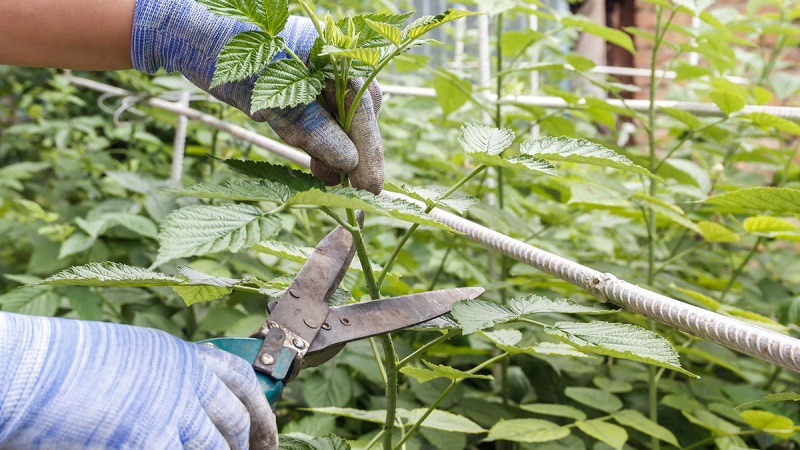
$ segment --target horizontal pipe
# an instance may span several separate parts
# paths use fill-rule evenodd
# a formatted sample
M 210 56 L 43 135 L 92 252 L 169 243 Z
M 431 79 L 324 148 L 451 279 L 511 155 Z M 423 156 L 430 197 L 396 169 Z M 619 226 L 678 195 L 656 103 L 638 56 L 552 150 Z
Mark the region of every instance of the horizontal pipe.
M 586 290 L 591 294 L 616 305 L 694 336 L 702 338 L 739 352 L 796 372 L 800 372 L 800 339 L 755 326 L 645 289 L 619 279 L 611 274 L 603 273 L 548 252 L 443 210 L 435 209 L 429 215 L 462 233 L 471 240 Z M 308 167 L 310 159 L 307 155 L 293 148 L 236 125 L 230 124 L 212 116 L 176 103 L 153 97 L 142 97 L 142 102 L 196 120 L 281 156 L 301 166 Z M 130 95 L 128 91 L 101 83 L 66 74 L 67 79 L 74 84 L 115 95 Z M 401 198 L 420 204 L 414 200 L 396 193 L 382 191 L 381 196 L 391 199 Z
M 679 109 L 699 115 L 708 116 L 725 116 L 714 103 L 708 103 L 662 100 L 655 100 L 656 109 L 665 107 Z M 527 105 L 558 109 L 564 109 L 572 107 L 565 100 L 559 97 L 549 96 L 520 95 L 516 96 L 505 96 L 500 99 L 505 103 L 519 103 Z M 800 120 L 800 108 L 762 105 L 747 105 L 740 111 L 746 113 L 763 112 L 789 119 Z M 434 88 L 409 87 L 396 85 L 382 85 L 381 89 L 386 94 L 402 95 L 426 97 L 437 97 Z M 650 104 L 650 100 L 634 99 L 622 101 L 618 99 L 602 99 L 609 104 L 617 107 L 628 108 L 638 112 L 648 112 Z M 488 92 L 485 97 L 490 101 L 497 101 L 497 95 Z

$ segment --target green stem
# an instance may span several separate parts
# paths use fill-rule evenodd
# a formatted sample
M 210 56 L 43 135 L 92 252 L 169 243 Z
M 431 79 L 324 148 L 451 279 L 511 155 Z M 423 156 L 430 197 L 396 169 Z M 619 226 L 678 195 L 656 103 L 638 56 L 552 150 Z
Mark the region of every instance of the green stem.
M 401 360 L 396 364 L 396 369 L 398 370 L 409 363 L 411 361 L 425 352 L 434 346 L 440 343 L 448 340 L 460 334 L 461 330 L 459 329 L 453 329 L 435 339 L 428 342 Z
M 534 325 L 544 328 L 551 326 L 545 323 L 523 317 L 518 319 L 517 320 L 517 321 Z
M 710 242 L 704 241 L 699 244 L 682 251 L 674 255 L 662 262 L 662 264 L 655 269 L 654 276 L 661 272 L 668 267 L 671 263 L 688 255 L 706 246 Z
M 730 278 L 718 301 L 722 303 L 731 289 L 736 280 L 741 274 L 746 266 L 757 251 L 758 247 L 760 246 L 763 241 L 763 237 L 758 237 L 755 243 L 749 252 L 739 266 L 735 269 Z
M 445 252 L 441 260 L 436 272 L 430 282 L 428 286 L 427 291 L 432 291 L 435 287 L 440 277 L 444 271 L 446 261 L 452 251 L 452 247 L 448 247 Z
M 352 232 L 354 239 L 357 253 L 362 269 L 368 290 L 372 299 L 375 300 L 380 298 L 379 285 L 376 281 L 367 252 L 363 236 L 357 222 L 355 211 L 351 209 L 347 209 L 348 221 L 353 228 Z
M 231 289 L 243 292 L 253 293 L 258 294 L 262 294 L 262 293 L 261 289 L 253 287 L 248 286 L 234 285 L 235 286 L 231 286 Z
M 376 340 L 375 338 L 370 338 L 369 341 L 375 357 L 381 377 L 385 385 L 388 384 L 388 380 L 385 368 L 382 361 L 379 351 L 377 347 Z
M 383 428 L 384 432 L 383 441 L 384 450 L 390 450 L 392 447 L 392 433 L 396 416 L 398 389 L 398 372 L 395 367 L 397 363 L 395 350 L 390 334 L 380 336 L 384 351 L 386 372 L 386 389 L 385 393 L 386 401 L 386 416 Z
M 393 250 L 377 279 L 378 285 L 382 285 L 384 280 L 402 249 L 415 231 L 419 228 L 419 224 L 413 224 L 404 234 Z M 435 207 L 435 202 L 440 201 L 447 198 L 459 189 L 463 185 L 486 169 L 488 165 L 481 165 L 460 180 L 435 200 L 433 204 L 427 206 L 425 210 L 426 214 L 431 212 Z
M 379 441 L 384 434 L 384 430 L 382 428 L 371 441 L 366 445 L 365 450 L 369 450 L 373 445 Z
M 655 37 L 650 64 L 649 95 L 648 121 L 647 125 L 648 147 L 648 168 L 652 173 L 656 168 L 658 163 L 656 154 L 655 105 L 658 84 L 656 78 L 656 73 L 659 49 L 670 23 L 674 17 L 676 10 L 673 10 L 665 26 L 662 26 L 662 6 L 656 6 L 656 20 Z M 650 286 L 654 285 L 656 270 L 655 264 L 656 244 L 656 213 L 651 207 L 647 212 L 646 219 L 648 239 L 648 262 L 647 281 Z M 658 423 L 658 378 L 655 368 L 651 367 L 648 372 L 648 389 L 649 417 L 653 422 Z M 649 179 L 649 195 L 654 198 L 657 193 L 657 186 L 655 180 Z M 656 437 L 651 437 L 651 450 L 660 450 L 660 442 Z M 655 328 L 655 323 L 650 320 L 650 329 Z
M 419 429 L 421 425 L 427 418 L 447 396 L 452 390 L 466 378 L 463 378 L 452 380 L 450 384 L 428 408 L 426 411 L 408 431 L 394 447 L 394 450 L 399 450 L 406 441 Z M 509 353 L 503 353 L 485 361 L 471 370 L 467 371 L 467 373 L 473 374 L 495 363 L 500 361 L 509 355 Z

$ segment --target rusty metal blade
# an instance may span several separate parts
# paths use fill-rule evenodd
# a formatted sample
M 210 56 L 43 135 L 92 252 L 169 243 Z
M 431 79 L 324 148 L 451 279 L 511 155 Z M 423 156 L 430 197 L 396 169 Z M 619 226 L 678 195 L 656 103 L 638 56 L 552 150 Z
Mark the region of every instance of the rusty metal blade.
M 448 313 L 455 302 L 468 299 L 474 299 L 483 293 L 484 289 L 480 287 L 465 287 L 426 292 L 331 308 L 325 323 L 313 342 L 307 354 L 318 353 L 330 348 L 340 346 L 352 341 L 392 332 L 417 325 Z
M 328 301 L 343 278 L 355 253 L 354 241 L 350 232 L 340 226 L 322 239 L 260 329 L 254 336 L 270 342 L 271 333 L 282 333 L 281 342 L 276 342 L 274 346 L 289 347 L 295 352 L 298 359 L 302 358 L 320 330 L 328 314 Z M 258 371 L 269 374 L 277 378 L 291 378 L 293 374 L 274 372 L 277 359 L 277 350 L 263 346 L 253 366 Z

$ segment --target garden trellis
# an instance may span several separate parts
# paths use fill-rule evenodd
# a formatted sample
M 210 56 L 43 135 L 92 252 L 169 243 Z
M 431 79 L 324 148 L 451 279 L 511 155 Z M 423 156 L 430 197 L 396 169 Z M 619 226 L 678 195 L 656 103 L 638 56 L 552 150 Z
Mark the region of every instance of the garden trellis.
M 645 289 L 618 279 L 613 274 L 606 274 L 550 253 L 445 211 L 433 209 L 431 216 L 462 233 L 471 240 L 582 288 L 601 299 L 665 324 L 692 335 L 706 339 L 734 350 L 796 372 L 800 372 L 800 340 L 715 313 Z M 296 164 L 307 167 L 309 162 L 308 156 L 290 147 L 252 131 L 224 121 L 186 106 L 185 102 L 175 102 L 156 97 L 134 94 L 122 89 L 66 73 L 66 77 L 71 83 L 111 95 L 135 99 L 151 106 L 162 109 L 226 132 L 237 138 L 269 151 Z M 781 108 L 772 114 L 800 114 L 800 108 Z M 384 191 L 381 195 L 390 198 L 396 198 L 400 195 Z M 712 105 L 706 105 L 712 115 Z

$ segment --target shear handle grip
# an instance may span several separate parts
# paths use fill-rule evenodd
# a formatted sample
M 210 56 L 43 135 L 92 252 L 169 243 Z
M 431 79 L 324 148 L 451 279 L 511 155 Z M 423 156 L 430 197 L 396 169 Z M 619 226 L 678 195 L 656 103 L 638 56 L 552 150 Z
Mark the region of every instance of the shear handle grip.
M 242 358 L 248 362 L 251 366 L 255 363 L 257 357 L 263 343 L 263 339 L 249 338 L 215 338 L 199 341 L 198 344 L 206 345 L 210 345 L 233 354 Z M 277 380 L 266 374 L 255 371 L 260 386 L 272 408 L 274 409 L 276 402 L 280 399 L 285 383 L 281 380 Z

